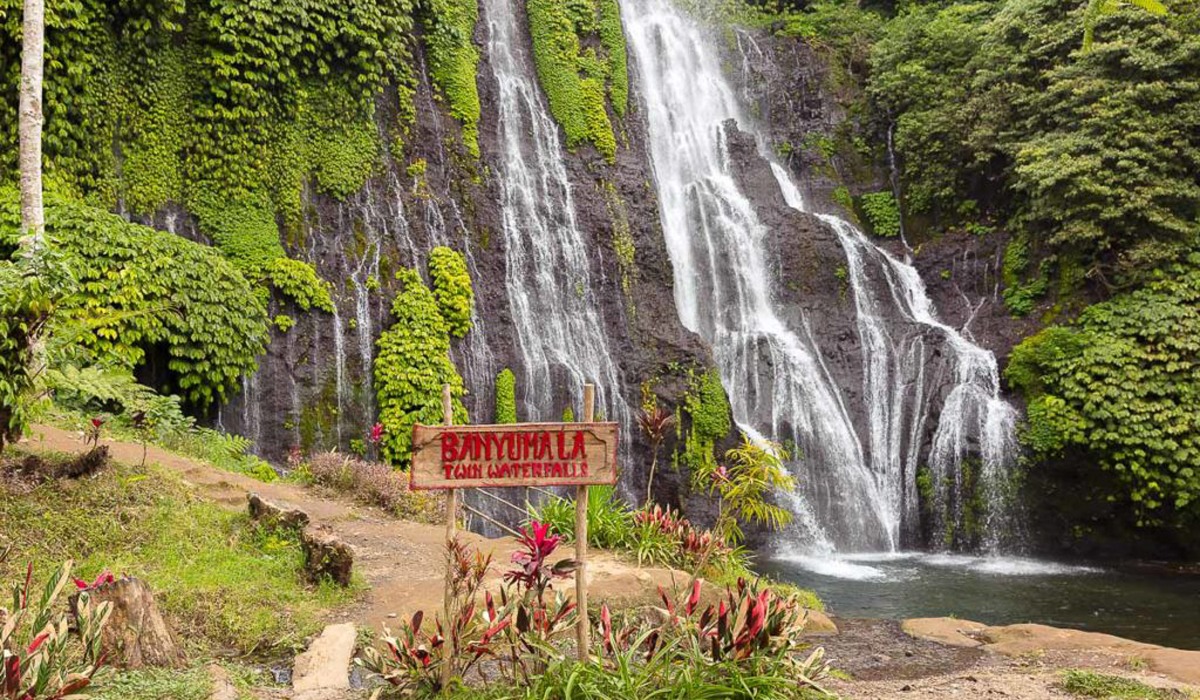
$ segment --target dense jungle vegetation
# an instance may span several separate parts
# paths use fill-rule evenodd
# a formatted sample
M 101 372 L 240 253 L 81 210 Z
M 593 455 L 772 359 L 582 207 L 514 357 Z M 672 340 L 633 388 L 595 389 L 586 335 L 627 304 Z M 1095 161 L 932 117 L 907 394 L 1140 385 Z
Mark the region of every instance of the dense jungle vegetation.
M 1192 0 L 1169 2 L 1165 15 L 1121 3 L 1027 0 L 996 2 L 819 2 L 721 6 L 719 17 L 807 43 L 827 62 L 833 90 L 842 96 L 849 130 L 878 150 L 893 134 L 899 178 L 898 201 L 885 191 L 860 197 L 861 210 L 880 236 L 908 229 L 912 243 L 954 228 L 1006 238 L 1003 296 L 1013 316 L 1034 316 L 1045 329 L 1016 348 L 1004 377 L 1029 406 L 1024 435 L 1031 475 L 1087 484 L 1088 498 L 1065 516 L 1079 529 L 1111 522 L 1165 529 L 1184 539 L 1200 514 L 1200 11 Z M 296 313 L 332 311 L 332 289 L 302 257 L 313 198 L 346 199 L 393 162 L 418 179 L 425 161 L 408 162 L 405 146 L 413 121 L 417 70 L 426 65 L 442 106 L 459 124 L 460 163 L 479 178 L 478 6 L 461 0 L 366 0 L 350 3 L 298 0 L 266 4 L 180 0 L 53 0 L 48 6 L 45 146 L 49 231 L 70 283 L 52 294 L 17 281 L 20 262 L 3 262 L 6 282 L 3 417 L 11 437 L 21 428 L 23 329 L 35 328 L 53 304 L 57 381 L 67 384 L 85 366 L 132 371 L 154 358 L 168 368 L 161 388 L 197 411 L 222 399 L 254 362 L 271 333 L 286 333 Z M 538 76 L 570 148 L 592 148 L 605 162 L 614 158 L 631 95 L 617 3 L 538 0 L 527 7 Z M 462 384 L 446 356 L 451 340 L 470 331 L 470 281 L 459 254 L 448 250 L 425 270 L 390 272 L 375 283 L 398 297 L 395 321 L 410 313 L 402 298 L 436 310 L 417 327 L 400 322 L 381 339 L 377 376 L 389 457 L 404 462 L 403 427 L 437 407 L 417 395 L 442 379 Z M 0 241 L 7 259 L 16 249 L 16 89 L 19 68 L 20 2 L 0 0 L 0 72 L 5 92 L 0 104 Z M 216 273 L 222 285 L 198 285 L 187 270 L 199 264 Z M 807 146 L 850 158 L 851 139 Z M 168 222 L 211 248 L 163 231 Z

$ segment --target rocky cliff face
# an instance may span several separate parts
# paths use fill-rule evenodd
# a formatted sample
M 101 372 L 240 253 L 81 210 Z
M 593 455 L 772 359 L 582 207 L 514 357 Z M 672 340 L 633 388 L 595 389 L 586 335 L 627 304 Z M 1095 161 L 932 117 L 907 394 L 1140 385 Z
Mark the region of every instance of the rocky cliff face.
M 504 367 L 514 370 L 519 396 L 526 381 L 507 288 L 509 276 L 525 272 L 507 269 L 500 176 L 504 157 L 496 106 L 498 87 L 485 51 L 478 69 L 482 114 L 479 161 L 470 158 L 461 146 L 458 124 L 446 114 L 421 65 L 416 96 L 417 117 L 400 161 L 389 155 L 382 169 L 362 190 L 341 203 L 311 192 L 307 202 L 309 216 L 302 239 L 291 242 L 289 255 L 313 262 L 322 276 L 334 283 L 335 315 L 280 307 L 298 321 L 288 332 L 275 332 L 257 374 L 245 381 L 244 390 L 212 418 L 224 429 L 251 437 L 259 454 L 281 462 L 291 450 L 350 449 L 353 441 L 364 438 L 375 415 L 371 370 L 376 338 L 388 327 L 393 272 L 403 265 L 424 271 L 429 250 L 445 244 L 466 255 L 476 295 L 477 314 L 473 330 L 453 344 L 452 355 L 470 393 L 464 400 L 473 422 L 488 422 L 494 419 L 494 379 Z M 634 410 L 642 404 L 642 382 L 652 381 L 652 391 L 672 411 L 686 388 L 684 369 L 708 367 L 708 350 L 680 325 L 674 304 L 672 270 L 661 232 L 639 108 L 635 100 L 619 126 L 618 153 L 611 163 L 589 147 L 565 154 L 577 223 L 585 239 L 592 289 L 608 346 L 619 362 L 620 396 Z M 635 424 L 623 425 L 631 441 L 623 478 L 628 493 L 640 493 L 648 464 L 646 448 Z M 564 373 L 551 367 L 554 402 L 558 412 L 570 405 L 572 390 Z M 481 19 L 475 37 L 477 45 L 487 46 L 488 23 Z M 675 500 L 667 477 L 663 498 Z M 380 121 L 386 121 L 386 96 L 381 100 Z M 519 419 L 557 419 L 557 415 L 526 416 Z

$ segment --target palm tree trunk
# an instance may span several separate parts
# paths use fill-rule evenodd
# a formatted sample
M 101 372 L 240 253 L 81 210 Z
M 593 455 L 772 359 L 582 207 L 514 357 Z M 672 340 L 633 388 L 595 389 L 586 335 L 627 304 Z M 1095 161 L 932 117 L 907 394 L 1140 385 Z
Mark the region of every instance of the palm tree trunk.
M 42 131 L 43 117 L 42 108 L 44 57 L 44 0 L 25 0 L 19 102 L 19 152 L 21 231 L 20 244 L 24 255 L 33 258 L 39 255 L 44 245 L 44 216 L 42 186 Z

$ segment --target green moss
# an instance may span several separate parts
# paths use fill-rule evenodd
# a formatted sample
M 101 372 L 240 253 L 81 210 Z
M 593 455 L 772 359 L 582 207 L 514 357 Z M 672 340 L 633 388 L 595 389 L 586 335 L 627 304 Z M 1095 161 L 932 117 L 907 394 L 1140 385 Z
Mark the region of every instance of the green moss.
M 615 158 L 616 140 L 607 110 L 608 97 L 612 99 L 614 113 L 624 114 L 628 99 L 628 82 L 624 39 L 615 0 L 583 0 L 577 3 L 566 0 L 528 0 L 526 4 L 538 77 L 548 99 L 551 113 L 562 128 L 569 149 L 589 142 L 610 161 Z M 598 55 L 594 47 L 582 48 L 581 40 L 597 36 L 604 55 Z
M 515 377 L 510 369 L 506 368 L 497 375 L 495 388 L 496 424 L 511 424 L 517 422 L 517 413 L 515 395 Z
M 481 110 L 476 81 L 479 53 L 472 40 L 478 18 L 477 0 L 421 0 L 421 16 L 431 76 L 450 112 L 462 125 L 463 142 L 471 156 L 478 158 L 480 154 L 478 143 L 478 126 Z

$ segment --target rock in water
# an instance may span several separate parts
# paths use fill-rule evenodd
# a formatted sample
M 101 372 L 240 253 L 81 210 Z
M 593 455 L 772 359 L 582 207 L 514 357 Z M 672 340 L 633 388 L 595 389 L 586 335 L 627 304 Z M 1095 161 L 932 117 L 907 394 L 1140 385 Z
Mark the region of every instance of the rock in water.
M 305 559 L 305 571 L 311 581 L 315 583 L 326 577 L 343 586 L 350 585 L 353 560 L 353 549 L 347 544 L 338 539 L 333 534 L 310 526 L 301 532 L 301 544 Z
M 160 613 L 151 590 L 144 581 L 134 578 L 123 578 L 86 590 L 94 606 L 106 601 L 112 604 L 112 612 L 102 634 L 101 642 L 102 648 L 114 666 L 132 669 L 148 667 L 180 667 L 185 660 L 172 631 Z M 71 600 L 74 607 L 77 596 Z

